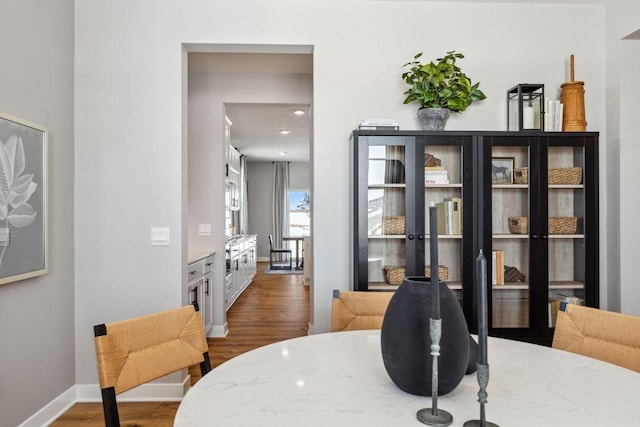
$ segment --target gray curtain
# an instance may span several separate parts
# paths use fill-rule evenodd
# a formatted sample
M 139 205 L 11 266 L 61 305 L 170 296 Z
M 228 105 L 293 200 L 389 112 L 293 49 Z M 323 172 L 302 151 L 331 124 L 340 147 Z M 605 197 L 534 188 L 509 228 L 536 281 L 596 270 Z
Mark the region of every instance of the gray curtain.
M 248 190 L 247 192 L 248 184 L 246 158 L 243 154 L 240 161 L 240 195 L 239 193 L 240 203 L 239 219 L 240 233 L 243 234 L 249 234 L 248 223 Z
M 289 166 L 288 162 L 274 162 L 273 165 L 273 216 L 272 231 L 275 247 L 283 247 L 282 236 L 289 234 Z

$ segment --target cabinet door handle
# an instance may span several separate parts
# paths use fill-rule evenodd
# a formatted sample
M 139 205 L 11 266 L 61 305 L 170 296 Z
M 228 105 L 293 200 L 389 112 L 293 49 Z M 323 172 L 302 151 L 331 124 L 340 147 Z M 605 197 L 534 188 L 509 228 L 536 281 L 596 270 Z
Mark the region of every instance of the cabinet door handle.
M 209 295 L 209 279 L 206 279 L 205 282 L 205 294 L 208 295 Z
M 537 239 L 540 237 L 536 234 L 532 235 L 531 234 L 531 238 L 533 239 Z
M 424 235 L 420 234 L 417 236 L 418 240 L 422 241 L 424 239 Z
M 208 266 L 210 266 L 214 263 L 211 262 L 206 264 Z
M 197 270 L 193 270 L 188 273 L 192 275 L 196 274 Z
M 539 237 L 541 237 L 541 239 L 545 240 L 549 237 L 547 235 L 543 235 Z
M 410 234 L 407 236 L 408 240 L 414 240 L 414 235 L 412 234 Z

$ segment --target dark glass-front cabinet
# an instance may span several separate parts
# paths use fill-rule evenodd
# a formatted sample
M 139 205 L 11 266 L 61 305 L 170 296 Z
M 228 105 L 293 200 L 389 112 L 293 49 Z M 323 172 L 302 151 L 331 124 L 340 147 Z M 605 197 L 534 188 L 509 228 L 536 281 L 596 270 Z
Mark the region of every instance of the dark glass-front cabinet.
M 430 276 L 430 234 L 429 206 L 434 206 L 438 214 L 439 231 L 438 236 L 439 274 L 448 284 L 463 306 L 468 305 L 471 313 L 473 272 L 471 235 L 463 230 L 472 230 L 473 194 L 473 136 L 454 132 L 429 133 L 389 131 L 385 132 L 357 131 L 353 134 L 354 219 L 355 231 L 353 236 L 354 254 L 354 289 L 362 291 L 373 290 L 395 290 L 405 276 Z
M 489 249 L 492 256 L 490 304 L 492 335 L 519 338 L 546 344 L 551 343 L 557 310 L 561 301 L 597 307 L 599 303 L 598 294 L 598 134 L 550 133 L 533 134 L 482 135 L 483 165 L 491 165 L 484 169 L 482 179 L 484 217 L 492 220 L 484 222 L 482 246 Z M 510 167 L 512 172 L 502 173 L 502 167 Z
M 476 332 L 477 307 L 474 274 L 476 257 L 481 249 L 487 258 L 490 334 L 548 344 L 551 340 L 557 307 L 561 300 L 598 307 L 598 133 L 490 132 L 441 132 L 356 130 L 352 136 L 352 219 L 353 289 L 359 291 L 394 291 L 405 276 L 430 276 L 430 234 L 429 207 L 434 206 L 438 221 L 439 274 L 447 283 L 459 300 L 471 331 Z

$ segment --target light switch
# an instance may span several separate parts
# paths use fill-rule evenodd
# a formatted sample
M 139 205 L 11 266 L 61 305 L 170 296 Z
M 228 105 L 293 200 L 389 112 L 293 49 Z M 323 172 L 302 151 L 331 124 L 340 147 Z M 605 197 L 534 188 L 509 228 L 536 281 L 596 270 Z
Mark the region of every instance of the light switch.
M 170 237 L 170 231 L 168 227 L 151 227 L 151 246 L 169 246 Z
M 202 236 L 210 236 L 211 234 L 211 224 L 199 224 L 199 235 Z

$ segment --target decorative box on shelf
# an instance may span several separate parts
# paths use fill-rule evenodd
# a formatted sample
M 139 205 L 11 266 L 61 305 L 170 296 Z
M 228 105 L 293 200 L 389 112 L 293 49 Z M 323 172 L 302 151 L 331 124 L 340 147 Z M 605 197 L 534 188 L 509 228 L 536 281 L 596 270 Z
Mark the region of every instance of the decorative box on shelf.
M 405 234 L 405 225 L 406 221 L 404 216 L 384 216 L 382 219 L 382 231 L 383 235 L 401 235 Z
M 578 167 L 572 167 L 570 168 L 552 168 L 548 169 L 548 185 L 577 185 L 582 183 L 582 168 Z M 514 168 L 514 184 L 528 184 L 528 167 Z
M 549 234 L 574 234 L 577 229 L 577 217 L 550 217 L 548 221 L 548 230 Z M 508 219 L 509 231 L 513 234 L 528 234 L 528 217 L 509 217 Z
M 406 276 L 405 271 L 405 267 L 401 266 L 384 266 L 384 274 L 385 280 L 388 284 L 393 285 L 400 285 L 402 281 Z M 448 267 L 444 265 L 439 265 L 439 280 L 448 280 Z M 431 270 L 430 266 L 425 266 L 424 274 L 426 278 L 431 276 Z

